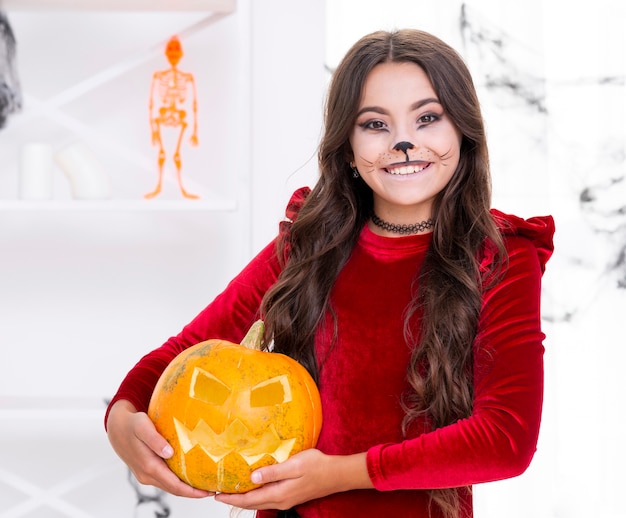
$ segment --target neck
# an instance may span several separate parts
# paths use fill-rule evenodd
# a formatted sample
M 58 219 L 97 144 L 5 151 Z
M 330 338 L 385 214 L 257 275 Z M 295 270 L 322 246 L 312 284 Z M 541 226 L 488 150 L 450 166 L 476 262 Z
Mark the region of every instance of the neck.
M 418 223 L 408 224 L 396 224 L 385 221 L 379 218 L 376 214 L 372 214 L 371 219 L 373 224 L 382 229 L 392 234 L 405 235 L 412 235 L 426 232 L 431 230 L 434 226 L 435 221 L 431 218 Z

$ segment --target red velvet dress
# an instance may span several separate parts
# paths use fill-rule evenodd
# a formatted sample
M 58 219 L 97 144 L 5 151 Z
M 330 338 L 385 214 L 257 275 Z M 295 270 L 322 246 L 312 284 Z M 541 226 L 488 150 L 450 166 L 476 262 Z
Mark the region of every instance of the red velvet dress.
M 403 313 L 410 299 L 413 280 L 432 238 L 430 234 L 391 238 L 377 236 L 365 226 L 353 254 L 338 278 L 331 297 L 338 324 L 338 341 L 330 348 L 330 337 L 320 331 L 315 344 L 321 368 L 319 384 L 323 408 L 323 426 L 317 447 L 328 455 L 367 452 L 368 471 L 376 489 L 340 493 L 296 507 L 302 518 L 336 516 L 429 518 L 427 489 L 465 486 L 517 476 L 527 468 L 535 452 L 542 409 L 543 377 L 543 351 L 540 312 L 541 275 L 551 254 L 554 225 L 551 216 L 526 220 L 492 211 L 503 231 L 509 255 L 508 269 L 502 281 L 485 293 L 474 352 L 474 403 L 472 416 L 430 433 L 421 433 L 417 424 L 405 440 L 401 435 L 402 410 L 399 396 L 409 388 L 404 376 L 411 352 L 403 337 Z M 163 346 L 144 357 L 127 375 L 113 400 L 126 399 L 145 412 L 157 378 L 169 362 L 184 348 L 207 339 L 217 337 L 239 343 L 250 325 L 259 317 L 259 305 L 264 293 L 276 279 L 280 270 L 272 242 L 178 335 L 169 339 Z M 286 214 L 292 220 L 306 191 L 295 192 Z M 465 490 L 462 495 L 466 517 L 472 517 L 471 494 Z M 276 516 L 275 512 L 258 512 L 259 517 Z M 491 257 L 487 249 L 483 261 L 487 265 Z

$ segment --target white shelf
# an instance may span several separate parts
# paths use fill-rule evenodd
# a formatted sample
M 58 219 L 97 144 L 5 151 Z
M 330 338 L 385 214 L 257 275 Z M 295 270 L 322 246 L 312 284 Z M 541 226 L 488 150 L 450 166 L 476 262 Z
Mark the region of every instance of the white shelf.
M 217 211 L 233 212 L 239 207 L 237 201 L 228 199 L 220 200 L 148 200 L 113 199 L 96 201 L 88 200 L 46 201 L 22 200 L 0 200 L 0 211 Z
M 236 0 L 4 0 L 1 5 L 7 10 L 36 11 L 46 10 L 105 11 L 205 11 L 225 14 L 234 12 L 236 8 Z

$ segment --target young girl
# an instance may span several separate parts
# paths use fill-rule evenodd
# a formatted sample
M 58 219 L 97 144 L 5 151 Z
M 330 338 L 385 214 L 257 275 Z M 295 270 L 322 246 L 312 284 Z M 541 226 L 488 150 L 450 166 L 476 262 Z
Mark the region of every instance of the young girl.
M 417 30 L 372 33 L 355 44 L 335 71 L 327 100 L 324 136 L 319 149 L 320 178 L 313 190 L 302 189 L 293 194 L 278 236 L 182 332 L 145 357 L 129 373 L 109 407 L 106 420 L 111 445 L 141 481 L 177 495 L 199 497 L 211 495 L 183 484 L 162 461 L 173 452 L 144 413 L 160 373 L 179 352 L 200 341 L 217 337 L 239 343 L 254 320 L 262 317 L 266 324 L 265 346 L 298 359 L 316 379 L 322 399 L 323 426 L 317 447 L 297 454 L 283 463 L 259 469 L 251 477 L 263 487 L 241 495 L 216 494 L 215 499 L 241 508 L 258 509 L 257 517 L 472 517 L 471 485 L 519 475 L 527 468 L 535 451 L 541 415 L 543 382 L 543 335 L 540 325 L 540 280 L 551 251 L 554 228 L 551 216 L 525 220 L 490 209 L 490 178 L 485 131 L 476 93 L 468 70 L 456 52 L 434 36 Z

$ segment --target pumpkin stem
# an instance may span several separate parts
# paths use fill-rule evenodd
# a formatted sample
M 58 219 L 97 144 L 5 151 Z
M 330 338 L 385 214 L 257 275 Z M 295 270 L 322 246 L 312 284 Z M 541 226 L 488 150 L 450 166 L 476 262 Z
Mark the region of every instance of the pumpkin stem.
M 250 349 L 260 350 L 263 336 L 264 332 L 264 324 L 263 320 L 257 320 L 250 328 L 245 336 L 241 342 L 241 345 L 246 347 Z

